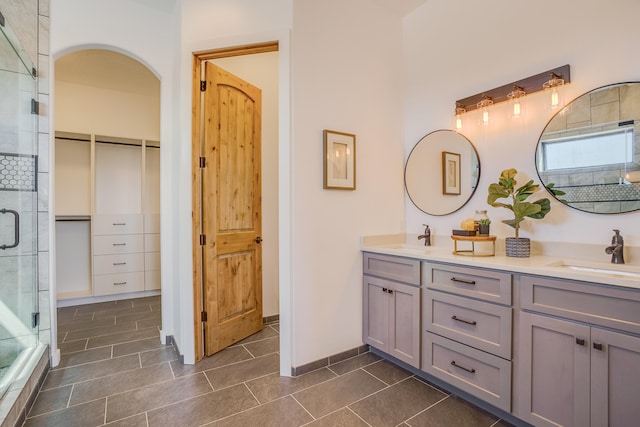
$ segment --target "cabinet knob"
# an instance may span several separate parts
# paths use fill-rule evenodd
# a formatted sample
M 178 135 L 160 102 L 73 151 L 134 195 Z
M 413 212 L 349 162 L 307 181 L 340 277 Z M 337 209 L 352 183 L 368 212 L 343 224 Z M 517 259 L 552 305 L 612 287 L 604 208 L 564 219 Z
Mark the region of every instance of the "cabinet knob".
M 604 344 L 595 342 L 594 341 L 593 346 L 594 349 L 602 351 L 603 349 L 603 345 Z
M 585 340 L 581 338 L 576 338 L 576 344 L 583 346 L 585 345 Z

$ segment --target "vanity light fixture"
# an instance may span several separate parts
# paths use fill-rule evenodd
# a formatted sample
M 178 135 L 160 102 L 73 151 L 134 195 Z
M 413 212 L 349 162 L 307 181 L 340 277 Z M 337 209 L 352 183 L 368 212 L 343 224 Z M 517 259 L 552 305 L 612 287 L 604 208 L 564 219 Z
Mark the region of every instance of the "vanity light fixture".
M 483 94 L 483 99 L 477 103 L 477 108 L 482 110 L 482 119 L 481 123 L 485 126 L 489 124 L 489 114 L 488 107 L 494 104 L 494 102 L 490 96 L 484 95 Z
M 558 91 L 558 87 L 563 86 L 565 82 L 561 75 L 556 74 L 555 72 L 551 72 L 549 80 L 543 84 L 543 90 L 551 90 L 550 101 L 550 106 L 552 110 L 560 108 L 563 104 L 560 94 Z
M 509 93 L 507 95 L 511 104 L 510 113 L 510 117 L 513 119 L 518 119 L 523 116 L 524 110 L 521 100 L 526 94 L 526 93 L 522 87 L 514 84 L 513 90 Z
M 455 127 L 456 131 L 461 131 L 463 128 L 463 123 L 462 116 L 466 111 L 464 105 L 457 103 L 456 102 L 455 115 Z
M 523 116 L 525 112 L 522 98 L 550 88 L 554 102 L 553 109 L 563 108 L 562 96 L 558 88 L 570 82 L 570 68 L 568 64 L 508 84 L 461 99 L 456 101 L 456 119 L 455 124 L 458 131 L 462 130 L 462 114 L 470 112 L 477 109 L 482 111 L 481 124 L 485 125 L 489 123 L 489 114 L 488 107 L 502 102 L 511 101 L 510 117 L 514 119 Z

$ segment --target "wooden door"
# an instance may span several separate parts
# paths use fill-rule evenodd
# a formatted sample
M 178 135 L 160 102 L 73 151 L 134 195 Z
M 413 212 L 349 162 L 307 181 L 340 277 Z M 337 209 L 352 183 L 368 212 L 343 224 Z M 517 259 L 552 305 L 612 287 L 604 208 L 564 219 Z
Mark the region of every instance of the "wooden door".
M 586 325 L 523 312 L 520 316 L 520 375 L 519 390 L 520 412 L 519 416 L 537 426 L 552 426 L 581 427 L 590 425 L 589 396 L 590 372 L 590 353 L 589 349 L 590 327 Z
M 205 79 L 206 83 L 203 106 L 203 143 L 201 154 L 204 159 L 202 178 L 202 262 L 205 354 L 210 355 L 262 329 L 262 299 L 261 212 L 261 90 L 220 68 L 205 62 Z
M 591 337 L 591 427 L 621 427 L 637 425 L 640 419 L 640 406 L 639 402 L 640 386 L 640 338 L 598 328 L 592 328 Z

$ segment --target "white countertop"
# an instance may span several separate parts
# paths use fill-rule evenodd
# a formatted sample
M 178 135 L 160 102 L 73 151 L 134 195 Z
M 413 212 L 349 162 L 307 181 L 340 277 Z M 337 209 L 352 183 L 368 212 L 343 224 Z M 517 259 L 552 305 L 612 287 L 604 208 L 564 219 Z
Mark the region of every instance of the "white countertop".
M 602 256 L 602 261 L 596 261 L 586 258 L 570 258 L 582 252 L 576 248 L 572 251 L 570 245 L 562 250 L 570 256 L 564 257 L 553 255 L 532 255 L 527 258 L 518 258 L 508 257 L 498 251 L 496 256 L 480 256 L 458 255 L 453 254 L 453 241 L 448 242 L 448 247 L 440 235 L 438 239 L 443 243 L 436 246 L 426 246 L 419 244 L 415 236 L 407 236 L 403 234 L 396 235 L 368 236 L 361 238 L 361 251 L 370 252 L 429 261 L 443 262 L 485 268 L 588 282 L 628 288 L 640 289 L 640 266 L 628 264 L 616 264 L 608 263 L 606 255 Z

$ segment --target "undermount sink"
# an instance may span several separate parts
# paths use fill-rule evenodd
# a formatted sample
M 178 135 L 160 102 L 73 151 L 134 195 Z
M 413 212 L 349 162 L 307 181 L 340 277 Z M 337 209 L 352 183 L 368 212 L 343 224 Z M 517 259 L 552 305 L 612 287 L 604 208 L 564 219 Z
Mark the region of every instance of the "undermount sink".
M 393 244 L 391 245 L 385 245 L 384 248 L 409 253 L 425 253 L 428 247 L 429 246 L 423 246 L 407 244 Z
M 631 266 L 623 264 L 612 264 L 596 263 L 576 261 L 558 261 L 560 262 L 553 263 L 548 266 L 553 267 L 558 267 L 576 271 L 577 271 L 627 277 L 640 279 L 640 268 L 635 266 Z

